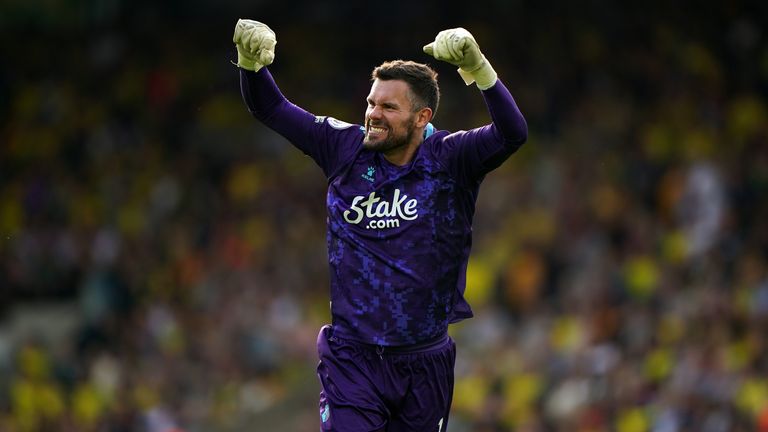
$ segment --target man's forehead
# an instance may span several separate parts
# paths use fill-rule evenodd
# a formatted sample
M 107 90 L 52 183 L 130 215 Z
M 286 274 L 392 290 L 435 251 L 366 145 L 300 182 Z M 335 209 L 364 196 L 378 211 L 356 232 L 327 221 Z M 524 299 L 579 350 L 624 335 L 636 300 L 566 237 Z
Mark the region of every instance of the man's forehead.
M 407 83 L 402 80 L 382 80 L 377 78 L 372 84 L 369 97 L 376 97 L 392 99 L 402 99 L 407 101 L 409 97 L 410 89 Z

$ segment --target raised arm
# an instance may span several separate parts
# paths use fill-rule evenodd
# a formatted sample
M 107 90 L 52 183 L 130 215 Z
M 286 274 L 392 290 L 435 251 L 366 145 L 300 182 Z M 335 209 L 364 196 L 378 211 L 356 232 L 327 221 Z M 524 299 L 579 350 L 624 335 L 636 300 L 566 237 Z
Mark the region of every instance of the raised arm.
M 528 131 L 527 124 L 514 99 L 507 87 L 501 81 L 497 79 L 493 86 L 487 89 L 482 91 L 492 122 L 489 126 L 489 131 L 497 140 L 501 140 L 505 148 L 514 151 L 522 145 L 527 139 Z
M 275 58 L 276 37 L 274 32 L 266 25 L 256 21 L 242 19 L 237 22 L 233 38 L 238 54 L 237 66 L 240 70 L 240 84 L 242 97 L 250 113 L 265 125 L 281 135 L 314 160 L 324 171 L 328 177 L 334 172 L 361 140 L 362 134 L 357 126 L 339 127 L 340 122 L 327 121 L 327 117 L 318 117 L 291 102 L 282 94 L 267 67 Z
M 240 79 L 241 93 L 250 113 L 266 125 L 296 144 L 308 138 L 296 133 L 303 129 L 296 126 L 304 123 L 313 124 L 314 116 L 306 111 L 290 103 L 280 91 L 269 72 L 265 67 L 272 63 L 275 57 L 276 36 L 274 32 L 266 25 L 257 21 L 241 19 L 236 24 L 233 38 L 238 54 L 238 60 L 237 65 L 240 69 Z
M 458 72 L 467 85 L 475 83 L 482 93 L 492 120 L 491 124 L 468 131 L 457 132 L 445 138 L 443 147 L 444 157 L 452 171 L 465 180 L 476 180 L 501 164 L 526 141 L 528 132 L 526 122 L 509 90 L 498 78 L 497 74 L 486 57 L 482 53 L 473 36 L 462 27 L 439 32 L 434 42 L 424 46 L 424 52 L 438 59 L 459 67 Z

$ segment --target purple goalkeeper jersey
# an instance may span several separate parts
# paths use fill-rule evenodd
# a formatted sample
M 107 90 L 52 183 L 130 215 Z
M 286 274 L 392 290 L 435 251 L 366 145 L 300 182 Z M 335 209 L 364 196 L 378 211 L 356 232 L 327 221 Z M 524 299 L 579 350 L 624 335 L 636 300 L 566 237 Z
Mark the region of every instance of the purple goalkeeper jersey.
M 250 112 L 267 126 L 279 133 L 315 161 L 322 169 L 328 180 L 327 207 L 327 241 L 330 269 L 331 311 L 334 335 L 370 344 L 392 346 L 416 344 L 446 335 L 448 324 L 473 316 L 471 308 L 464 298 L 466 271 L 472 240 L 472 222 L 479 186 L 486 173 L 498 166 L 523 144 L 528 134 L 525 121 L 507 88 L 499 81 L 491 88 L 482 92 L 493 122 L 480 128 L 452 133 L 428 126 L 412 161 L 402 167 L 389 163 L 381 153 L 363 149 L 364 128 L 328 117 L 316 116 L 289 102 L 280 92 L 266 67 L 255 73 L 241 69 L 241 92 Z

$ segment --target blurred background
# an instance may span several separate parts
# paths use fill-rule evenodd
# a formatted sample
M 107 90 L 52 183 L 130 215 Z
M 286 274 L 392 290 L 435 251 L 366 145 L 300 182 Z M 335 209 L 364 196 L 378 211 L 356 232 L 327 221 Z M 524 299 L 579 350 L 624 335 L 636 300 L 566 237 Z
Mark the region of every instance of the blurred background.
M 489 122 L 482 99 L 474 87 L 466 88 L 452 67 L 423 55 L 420 48 L 446 27 L 469 28 L 519 104 L 531 128 L 528 144 L 485 180 L 478 204 L 467 294 L 477 317 L 451 328 L 460 354 L 450 431 L 621 431 L 768 431 L 768 6 L 758 1 L 647 2 L 548 1 L 340 2 L 84 0 L 3 0 L 0 11 L 0 432 L 60 431 L 318 431 L 315 337 L 320 326 L 329 321 L 323 175 L 312 161 L 249 116 L 241 100 L 231 32 L 240 16 L 267 22 L 278 36 L 276 61 L 270 68 L 287 97 L 313 113 L 360 123 L 372 67 L 397 57 L 427 62 L 439 71 L 443 99 L 434 122 L 439 129 L 469 129 Z

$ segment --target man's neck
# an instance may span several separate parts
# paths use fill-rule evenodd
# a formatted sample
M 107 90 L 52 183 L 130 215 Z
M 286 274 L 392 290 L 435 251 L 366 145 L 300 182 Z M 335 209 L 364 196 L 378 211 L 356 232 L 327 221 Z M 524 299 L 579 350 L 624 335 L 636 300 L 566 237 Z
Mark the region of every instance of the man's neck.
M 424 130 L 423 129 L 417 129 L 413 135 L 411 142 L 405 146 L 402 146 L 382 153 L 385 159 L 392 164 L 398 166 L 406 165 L 412 161 L 419 147 L 424 140 Z

